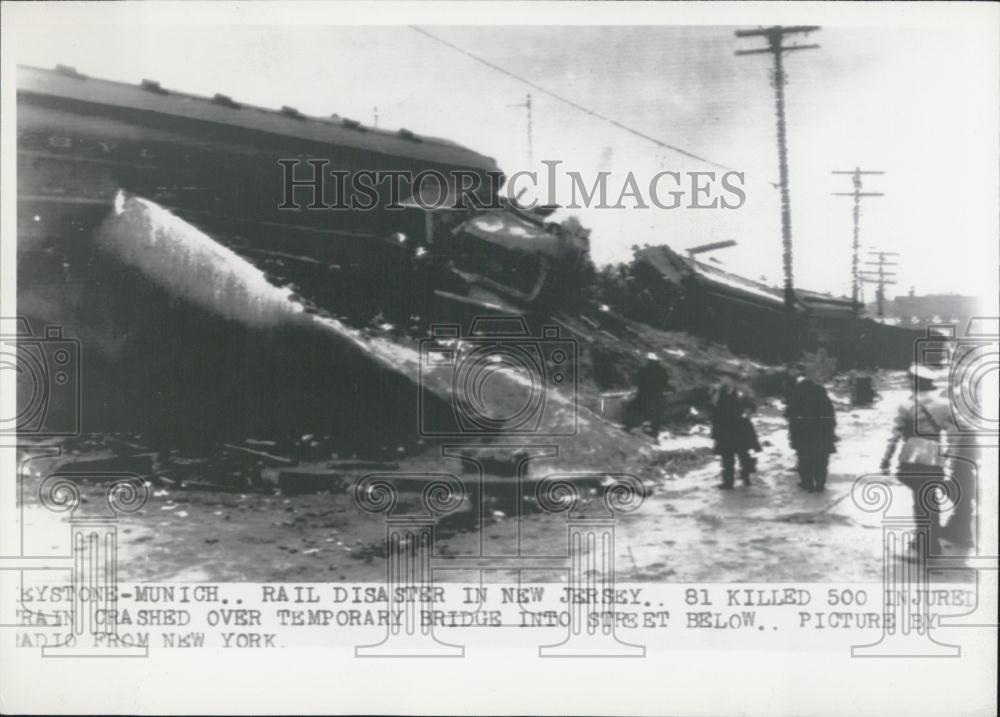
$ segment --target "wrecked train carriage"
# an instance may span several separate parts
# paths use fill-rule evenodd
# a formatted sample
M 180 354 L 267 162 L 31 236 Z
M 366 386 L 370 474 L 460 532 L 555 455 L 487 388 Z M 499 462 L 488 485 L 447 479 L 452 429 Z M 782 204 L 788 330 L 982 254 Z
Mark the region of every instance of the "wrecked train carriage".
M 108 213 L 119 190 L 148 199 L 187 220 L 267 272 L 275 284 L 291 283 L 312 293 L 317 304 L 347 308 L 361 290 L 381 281 L 387 268 L 401 264 L 400 249 L 388 238 L 396 232 L 419 238 L 429 231 L 430 220 L 420 208 L 404 201 L 402 209 L 389 209 L 388 184 L 379 186 L 379 203 L 371 212 L 327 208 L 352 201 L 350 192 L 334 197 L 339 185 L 329 172 L 398 171 L 414 174 L 431 169 L 445 175 L 458 170 L 480 175 L 485 201 L 490 187 L 488 173 L 499 172 L 494 160 L 445 140 L 368 127 L 349 119 L 309 117 L 288 106 L 276 111 L 242 104 L 222 94 L 204 97 L 175 92 L 149 80 L 133 85 L 90 78 L 68 67 L 53 71 L 21 66 L 18 70 L 19 251 L 44 251 L 64 237 L 90 232 Z M 412 193 L 405 179 L 399 188 L 403 201 Z M 299 182 L 286 197 L 288 178 Z
M 635 276 L 658 307 L 659 315 L 652 323 L 668 328 L 689 331 L 726 344 L 735 351 L 780 362 L 788 319 L 782 291 L 675 252 L 665 245 L 641 249 L 636 255 Z M 912 360 L 914 343 L 922 334 L 886 326 L 858 316 L 850 299 L 796 289 L 794 309 L 801 347 L 805 351 L 824 350 L 842 366 L 879 366 L 889 368 L 903 368 Z
M 636 255 L 636 276 L 663 308 L 659 323 L 662 327 L 694 333 L 725 343 L 735 351 L 775 360 L 781 356 L 785 317 L 784 301 L 781 293 L 761 283 L 752 281 L 689 257 L 684 257 L 665 246 L 643 248 Z
M 326 169 L 465 170 L 484 176 L 497 169 L 493 160 L 447 141 L 365 127 L 339 118 L 313 119 L 290 108 L 274 111 L 243 105 L 224 96 L 200 97 L 174 92 L 149 81 L 133 85 L 88 78 L 68 68 L 52 71 L 21 67 L 18 71 L 17 108 L 18 309 L 36 335 L 52 324 L 81 344 L 82 367 L 78 382 L 64 392 L 69 414 L 78 408 L 87 431 L 121 430 L 156 433 L 167 446 L 188 438 L 202 445 L 220 437 L 318 431 L 339 436 L 350 451 L 362 444 L 389 445 L 414 431 L 412 413 L 419 385 L 414 352 L 350 328 L 378 315 L 383 301 L 405 304 L 397 279 L 411 270 L 412 245 L 397 241 L 399 234 L 420 238 L 433 229 L 433 220 L 420 208 L 345 211 L 329 209 L 284 210 L 283 158 L 329 160 Z M 296 189 L 299 203 L 309 204 L 309 186 Z
M 525 310 L 554 300 L 557 304 L 568 280 L 580 272 L 589 259 L 589 244 L 586 234 L 547 220 L 558 207 L 548 206 L 527 209 L 505 200 L 500 209 L 475 212 L 460 222 L 447 237 L 439 240 L 437 250 L 450 261 L 456 272 L 473 285 L 481 287 Z

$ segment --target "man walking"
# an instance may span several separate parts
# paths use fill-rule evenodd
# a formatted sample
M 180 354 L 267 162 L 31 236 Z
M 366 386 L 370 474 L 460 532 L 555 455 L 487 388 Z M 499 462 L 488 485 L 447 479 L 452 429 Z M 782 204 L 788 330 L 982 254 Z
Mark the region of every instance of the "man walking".
M 712 412 L 712 437 L 714 441 L 714 452 L 721 457 L 723 473 L 722 482 L 718 487 L 725 490 L 733 489 L 734 485 L 735 460 L 739 458 L 741 479 L 745 486 L 751 484 L 750 476 L 755 471 L 756 462 L 749 452 L 762 450 L 755 431 L 749 417 L 754 408 L 753 402 L 747 394 L 722 383 L 718 388 Z
M 819 492 L 825 489 L 830 454 L 836 451 L 836 419 L 833 405 L 825 388 L 807 377 L 799 377 L 792 388 L 786 406 L 786 417 L 788 421 L 789 442 L 797 454 L 801 488 L 811 492 Z

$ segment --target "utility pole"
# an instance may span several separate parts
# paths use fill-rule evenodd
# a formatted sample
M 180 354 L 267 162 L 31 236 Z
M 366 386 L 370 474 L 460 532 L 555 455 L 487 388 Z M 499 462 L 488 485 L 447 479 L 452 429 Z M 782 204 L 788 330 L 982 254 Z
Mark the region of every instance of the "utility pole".
M 782 240 L 782 255 L 784 274 L 784 301 L 790 329 L 794 327 L 795 307 L 788 165 L 788 157 L 786 136 L 785 99 L 784 85 L 788 82 L 783 63 L 783 54 L 792 51 L 819 48 L 818 44 L 785 46 L 782 41 L 786 35 L 809 33 L 818 30 L 818 26 L 775 26 L 767 28 L 734 31 L 737 38 L 764 37 L 769 44 L 765 48 L 736 51 L 735 55 L 772 54 L 774 63 L 772 78 L 775 91 L 775 102 L 779 167 L 779 185 L 781 200 Z M 788 358 L 796 350 L 794 329 L 789 339 Z
M 898 252 L 877 251 L 873 250 L 869 252 L 871 258 L 877 258 L 877 261 L 868 261 L 865 265 L 877 266 L 877 272 L 869 270 L 861 273 L 860 280 L 876 284 L 877 315 L 879 319 L 884 318 L 885 286 L 896 284 L 896 274 L 891 271 L 886 272 L 886 267 L 895 267 L 899 264 L 890 260 L 899 256 Z M 885 260 L 889 257 L 890 261 Z
M 533 127 L 532 104 L 532 96 L 530 93 L 526 95 L 526 102 L 508 106 L 515 107 L 522 107 L 526 109 L 527 119 L 527 152 L 529 169 L 533 164 Z
M 373 112 L 373 125 L 376 129 L 379 124 L 379 118 L 378 107 L 374 105 Z
M 861 170 L 858 166 L 854 170 L 835 170 L 830 173 L 837 175 L 851 175 L 854 189 L 850 193 L 840 192 L 831 193 L 835 196 L 846 196 L 854 198 L 853 207 L 852 275 L 852 290 L 851 294 L 854 312 L 856 317 L 860 312 L 860 294 L 859 251 L 860 247 L 859 234 L 860 202 L 863 197 L 885 196 L 879 192 L 862 192 L 862 175 L 883 175 L 885 171 L 867 170 Z

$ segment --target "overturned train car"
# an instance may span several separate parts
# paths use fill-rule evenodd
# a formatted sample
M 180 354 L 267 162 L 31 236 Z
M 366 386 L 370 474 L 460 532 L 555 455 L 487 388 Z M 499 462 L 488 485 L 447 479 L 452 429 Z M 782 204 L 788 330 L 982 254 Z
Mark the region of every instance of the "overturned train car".
M 25 433 L 133 431 L 162 437 L 165 442 L 206 444 L 233 435 L 327 432 L 342 436 L 346 450 L 416 438 L 414 411 L 417 392 L 431 390 L 431 400 L 447 401 L 447 388 L 420 384 L 415 353 L 374 335 L 365 327 L 410 302 L 413 244 L 433 243 L 437 216 L 418 203 L 404 178 L 387 198 L 379 185 L 376 205 L 366 212 L 330 207 L 351 202 L 351 193 L 328 197 L 337 180 L 373 170 L 410 176 L 429 169 L 448 177 L 456 170 L 480 179 L 480 198 L 488 202 L 500 174 L 494 160 L 445 140 L 377 129 L 341 117 L 311 118 L 290 107 L 274 110 L 246 106 L 222 94 L 204 98 L 175 92 L 148 80 L 136 86 L 90 78 L 66 67 L 53 71 L 23 67 L 18 69 L 17 108 L 18 311 L 23 345 L 53 339 L 78 341 L 79 356 L 66 391 L 45 391 L 44 419 L 18 426 Z M 19 384 L 19 402 L 39 393 Z M 295 172 L 290 203 L 288 166 Z
M 789 323 L 783 293 L 779 290 L 690 257 L 685 257 L 663 245 L 641 249 L 636 255 L 635 278 L 645 286 L 663 311 L 655 322 L 667 327 L 698 333 L 726 344 L 735 351 L 771 361 L 781 361 Z M 795 293 L 794 318 L 801 350 L 812 352 L 822 350 L 835 359 L 841 368 L 867 367 L 906 368 L 913 360 L 916 342 L 926 334 L 913 330 L 884 325 L 858 315 L 850 299 L 797 289 Z

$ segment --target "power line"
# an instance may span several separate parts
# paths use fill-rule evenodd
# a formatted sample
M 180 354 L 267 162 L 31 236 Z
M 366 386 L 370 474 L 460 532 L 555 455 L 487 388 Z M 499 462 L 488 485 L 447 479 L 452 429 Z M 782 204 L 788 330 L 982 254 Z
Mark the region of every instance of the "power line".
M 526 108 L 527 120 L 527 147 L 528 165 L 530 168 L 533 164 L 533 126 L 532 103 L 532 97 L 530 93 L 526 95 L 526 102 L 507 106 L 522 108 Z
M 608 123 L 631 134 L 656 145 L 673 151 L 689 158 L 714 166 L 727 171 L 738 171 L 736 169 L 704 157 L 646 134 L 608 116 L 587 107 L 575 101 L 545 88 L 532 81 L 489 61 L 418 26 L 409 26 L 414 30 L 427 37 L 462 54 L 471 59 L 530 87 L 583 113 Z

